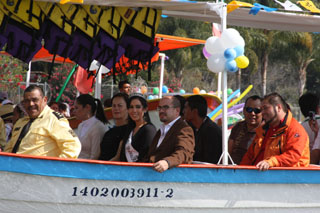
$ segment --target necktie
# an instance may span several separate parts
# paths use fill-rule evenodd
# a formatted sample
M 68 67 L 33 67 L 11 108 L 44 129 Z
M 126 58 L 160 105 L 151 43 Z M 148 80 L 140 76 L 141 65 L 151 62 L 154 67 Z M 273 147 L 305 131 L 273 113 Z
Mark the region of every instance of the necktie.
M 12 151 L 12 153 L 16 153 L 19 147 L 22 140 L 29 130 L 29 129 L 31 125 L 34 120 L 35 119 L 30 119 L 29 121 L 23 128 L 15 145 Z

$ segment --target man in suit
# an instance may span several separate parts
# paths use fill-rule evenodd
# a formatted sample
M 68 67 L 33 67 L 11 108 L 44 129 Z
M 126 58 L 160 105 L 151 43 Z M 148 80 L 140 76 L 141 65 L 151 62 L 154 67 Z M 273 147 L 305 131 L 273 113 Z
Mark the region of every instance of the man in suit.
M 194 150 L 194 134 L 192 129 L 184 120 L 180 118 L 180 101 L 176 98 L 172 96 L 166 96 L 161 99 L 158 108 L 160 119 L 163 123 L 160 128 L 160 129 L 156 134 L 150 147 L 147 159 L 148 162 L 152 162 L 154 163 L 153 167 L 156 171 L 161 172 L 165 171 L 168 169 L 176 166 L 183 163 L 191 163 L 193 158 Z

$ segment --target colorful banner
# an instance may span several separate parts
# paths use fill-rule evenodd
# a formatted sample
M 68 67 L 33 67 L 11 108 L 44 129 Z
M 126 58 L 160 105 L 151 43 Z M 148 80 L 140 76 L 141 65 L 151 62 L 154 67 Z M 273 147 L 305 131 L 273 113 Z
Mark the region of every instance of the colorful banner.
M 299 4 L 311 12 L 316 13 L 320 13 L 320 10 L 315 6 L 313 2 L 309 0 L 304 0 L 306 1 L 298 1 Z
M 250 10 L 249 14 L 251 14 L 255 15 L 262 9 L 266 11 L 267 12 L 272 12 L 278 10 L 277 8 L 272 8 L 262 5 L 258 3 L 254 3 L 254 7 Z
M 303 11 L 302 9 L 295 4 L 288 0 L 287 0 L 283 3 L 277 0 L 274 0 L 275 2 L 279 4 L 283 7 L 284 7 L 285 10 L 292 11 Z
M 239 8 L 240 7 L 253 7 L 253 5 L 249 3 L 238 1 L 234 1 L 230 2 L 227 6 L 227 13 L 229 13 Z
M 83 0 L 60 0 L 60 4 L 73 3 L 78 3 L 83 4 Z

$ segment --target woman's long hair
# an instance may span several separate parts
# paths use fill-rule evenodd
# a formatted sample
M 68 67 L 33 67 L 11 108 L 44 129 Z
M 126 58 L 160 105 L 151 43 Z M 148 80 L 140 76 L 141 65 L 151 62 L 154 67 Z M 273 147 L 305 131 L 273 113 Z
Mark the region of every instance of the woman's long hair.
M 84 107 L 87 105 L 90 105 L 91 107 L 91 111 L 92 115 L 96 115 L 94 116 L 103 123 L 105 124 L 109 122 L 105 116 L 101 101 L 98 99 L 93 98 L 91 95 L 87 94 L 83 94 L 78 97 L 77 96 L 76 102 Z

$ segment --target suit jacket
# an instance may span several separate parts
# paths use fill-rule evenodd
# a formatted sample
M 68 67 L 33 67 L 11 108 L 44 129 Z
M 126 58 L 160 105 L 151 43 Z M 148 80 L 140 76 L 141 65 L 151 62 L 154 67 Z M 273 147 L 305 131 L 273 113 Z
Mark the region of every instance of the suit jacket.
M 194 149 L 195 143 L 194 138 L 194 134 L 192 129 L 185 121 L 180 118 L 174 124 L 169 130 L 166 135 L 159 147 L 157 148 L 158 141 L 161 134 L 160 130 L 158 130 L 153 140 L 149 150 L 147 158 L 147 162 L 156 162 L 160 160 L 165 160 L 169 163 L 169 167 L 174 167 L 180 164 L 185 163 L 191 163 L 193 159 Z

